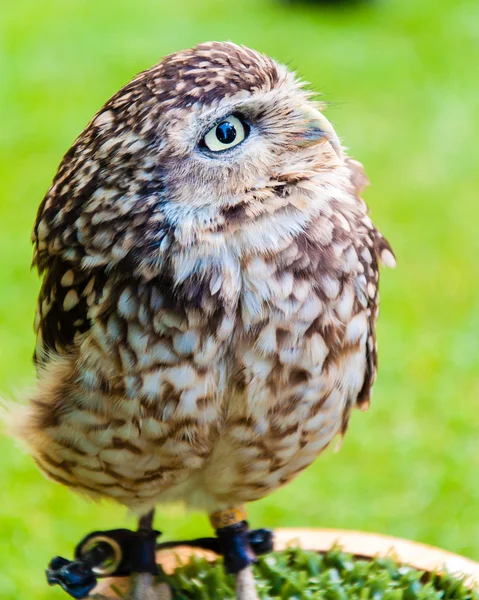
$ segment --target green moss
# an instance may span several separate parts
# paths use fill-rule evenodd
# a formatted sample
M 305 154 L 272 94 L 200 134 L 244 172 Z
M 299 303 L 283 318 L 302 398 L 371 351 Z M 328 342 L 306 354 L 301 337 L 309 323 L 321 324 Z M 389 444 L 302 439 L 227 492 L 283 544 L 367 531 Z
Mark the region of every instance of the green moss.
M 285 551 L 273 553 L 261 558 L 255 568 L 258 592 L 261 599 L 301 600 L 305 599 L 342 600 L 479 600 L 479 592 L 465 586 L 463 580 L 448 574 L 426 574 L 410 567 L 400 565 L 391 557 L 368 560 L 356 559 L 337 548 L 332 549 L 324 555 L 291 547 Z M 174 591 L 174 600 L 226 600 L 235 598 L 233 577 L 225 575 L 221 560 L 211 564 L 204 559 L 194 558 L 190 562 L 177 569 L 174 574 L 166 578 Z

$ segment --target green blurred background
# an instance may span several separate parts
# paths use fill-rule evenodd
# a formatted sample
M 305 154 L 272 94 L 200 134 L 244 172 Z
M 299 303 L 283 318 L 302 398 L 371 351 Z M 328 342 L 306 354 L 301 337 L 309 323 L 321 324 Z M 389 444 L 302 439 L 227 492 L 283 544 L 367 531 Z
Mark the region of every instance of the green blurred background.
M 29 237 L 36 210 L 64 152 L 103 102 L 139 71 L 155 63 L 162 55 L 210 39 L 231 39 L 270 54 L 300 72 L 331 104 L 328 114 L 353 156 L 363 162 L 373 184 L 365 194 L 376 222 L 390 240 L 398 255 L 398 269 L 383 272 L 379 334 L 381 370 L 370 412 L 355 414 L 340 453 L 329 451 L 291 485 L 249 508 L 252 524 L 259 526 L 326 526 L 376 531 L 423 541 L 479 559 L 479 292 L 478 171 L 479 143 L 479 3 L 475 0 L 375 0 L 343 9 L 268 0 L 174 0 L 124 0 L 119 2 L 96 0 L 18 0 L 0 7 L 0 394 L 6 397 L 22 397 L 35 376 L 30 361 L 33 346 L 32 317 L 39 282 L 29 268 L 31 253 Z M 71 555 L 73 544 L 91 529 L 133 525 L 123 509 L 107 504 L 93 505 L 43 478 L 9 438 L 0 438 L 0 599 L 44 600 L 64 597 L 60 591 L 47 589 L 42 571 L 53 554 Z M 207 519 L 174 507 L 159 511 L 156 525 L 170 536 L 209 533 Z

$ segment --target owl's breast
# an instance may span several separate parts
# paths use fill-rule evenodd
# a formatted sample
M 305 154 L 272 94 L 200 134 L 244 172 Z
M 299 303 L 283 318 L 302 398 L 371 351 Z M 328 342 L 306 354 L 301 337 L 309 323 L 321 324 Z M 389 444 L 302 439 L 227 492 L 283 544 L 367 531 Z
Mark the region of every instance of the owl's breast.
M 345 433 L 351 409 L 363 387 L 367 369 L 368 311 L 358 300 L 358 273 L 342 270 L 308 271 L 306 258 L 295 248 L 289 248 L 291 265 L 285 265 L 284 253 L 280 261 L 255 257 L 245 266 L 236 328 L 242 332 L 231 349 L 232 378 L 230 392 L 225 398 L 226 416 L 220 435 L 205 469 L 205 478 L 212 493 L 228 502 L 245 502 L 260 498 L 288 481 L 309 465 L 337 434 Z

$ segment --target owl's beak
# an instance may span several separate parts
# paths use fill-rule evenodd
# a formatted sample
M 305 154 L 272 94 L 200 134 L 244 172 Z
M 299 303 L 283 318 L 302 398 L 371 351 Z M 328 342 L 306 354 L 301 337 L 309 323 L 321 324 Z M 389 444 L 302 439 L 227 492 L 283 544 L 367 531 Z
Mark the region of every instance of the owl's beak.
M 339 158 L 342 158 L 342 151 L 339 139 L 333 127 L 326 117 L 319 111 L 312 107 L 304 107 L 303 113 L 305 126 L 300 135 L 298 142 L 303 147 L 308 147 L 320 144 L 327 140 Z

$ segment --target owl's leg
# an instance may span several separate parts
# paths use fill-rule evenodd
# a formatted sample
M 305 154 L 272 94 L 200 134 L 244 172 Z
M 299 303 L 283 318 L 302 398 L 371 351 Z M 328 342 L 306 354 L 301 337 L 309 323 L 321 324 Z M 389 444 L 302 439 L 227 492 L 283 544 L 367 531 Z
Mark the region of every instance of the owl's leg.
M 125 598 L 125 600 L 172 600 L 172 591 L 167 583 L 156 583 L 156 576 L 149 573 L 136 573 L 131 576 L 131 582 L 129 592 Z
M 236 594 L 237 600 L 259 600 L 259 597 L 257 593 L 255 580 L 253 571 L 251 566 L 250 566 L 240 571 L 235 575 L 236 583 Z
M 172 600 L 172 595 L 170 587 L 165 583 L 157 583 L 156 579 L 156 575 L 150 572 L 138 572 L 131 575 L 130 589 L 124 600 Z M 141 517 L 139 521 L 138 533 L 142 533 L 146 536 L 150 536 L 153 531 L 153 524 L 154 510 Z M 154 563 L 155 559 L 154 555 L 150 557 L 146 557 L 146 563 Z
M 246 511 L 242 508 L 231 508 L 214 513 L 210 515 L 210 520 L 216 531 L 224 561 L 226 571 L 235 575 L 236 583 L 236 594 L 237 600 L 259 600 L 256 587 L 252 566 L 256 561 L 256 556 L 251 548 L 248 536 L 248 525 L 246 521 Z
M 130 590 L 126 595 L 121 597 L 124 600 L 172 600 L 172 593 L 169 585 L 165 583 L 156 583 L 154 575 L 147 573 L 138 573 L 132 575 L 130 579 Z M 121 600 L 114 589 L 108 595 L 100 594 L 93 594 L 88 596 L 88 600 Z

